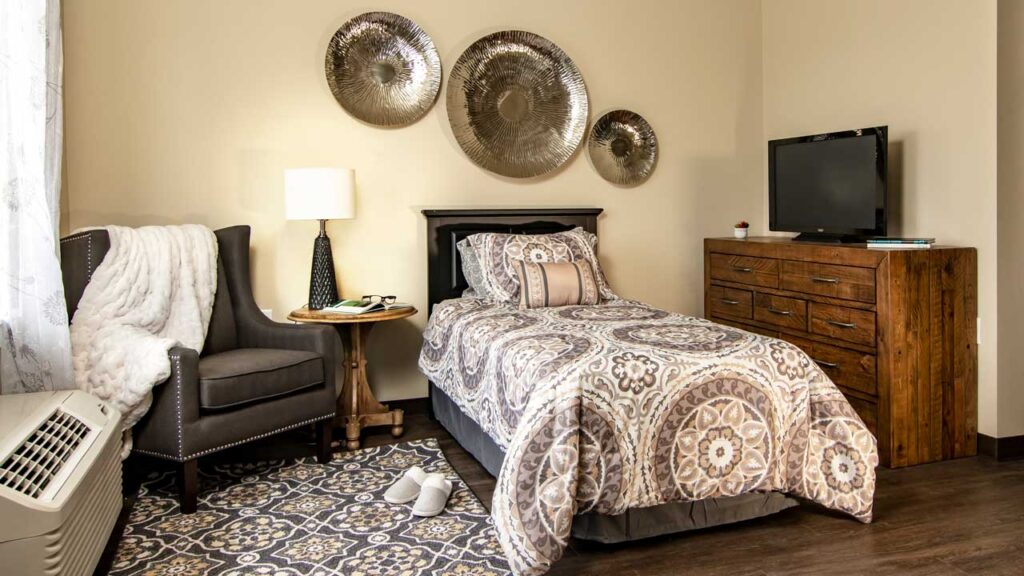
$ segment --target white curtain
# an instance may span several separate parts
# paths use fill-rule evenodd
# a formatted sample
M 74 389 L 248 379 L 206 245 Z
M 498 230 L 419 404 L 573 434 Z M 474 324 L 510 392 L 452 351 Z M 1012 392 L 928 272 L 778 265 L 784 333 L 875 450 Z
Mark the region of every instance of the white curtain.
M 58 242 L 62 136 L 62 53 L 59 0 L 0 0 L 0 393 L 28 392 L 73 388 L 68 322 L 60 272 Z

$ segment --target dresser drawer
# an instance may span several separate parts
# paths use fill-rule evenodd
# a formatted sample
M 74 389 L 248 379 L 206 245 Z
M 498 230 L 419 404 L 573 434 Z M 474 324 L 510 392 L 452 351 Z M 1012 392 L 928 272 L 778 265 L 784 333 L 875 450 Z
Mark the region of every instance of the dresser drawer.
M 751 325 L 747 325 L 727 318 L 714 317 L 710 320 L 717 323 L 736 328 L 757 334 L 774 338 L 778 338 L 780 336 L 779 332 Z
M 874 312 L 817 303 L 810 303 L 810 332 L 816 334 L 864 345 L 875 346 L 876 330 L 876 320 Z
M 746 319 L 752 318 L 752 292 L 747 290 L 741 290 L 716 286 L 711 286 L 709 290 L 711 314 L 715 315 Z
M 878 436 L 878 408 L 876 403 L 851 396 L 844 395 L 854 410 L 864 423 L 867 428 L 873 435 Z
M 766 258 L 739 256 L 715 253 L 710 255 L 710 269 L 711 277 L 715 279 L 758 286 L 774 288 L 778 288 L 778 260 Z
M 876 364 L 876 357 L 872 354 L 867 354 L 801 338 L 786 335 L 784 339 L 796 345 L 815 361 L 837 386 L 871 395 L 877 395 Z
M 779 326 L 807 331 L 807 302 L 799 299 L 756 293 L 754 297 L 754 319 Z
M 868 268 L 795 261 L 782 261 L 780 275 L 780 288 L 800 292 L 869 303 L 874 303 L 876 299 L 875 270 Z

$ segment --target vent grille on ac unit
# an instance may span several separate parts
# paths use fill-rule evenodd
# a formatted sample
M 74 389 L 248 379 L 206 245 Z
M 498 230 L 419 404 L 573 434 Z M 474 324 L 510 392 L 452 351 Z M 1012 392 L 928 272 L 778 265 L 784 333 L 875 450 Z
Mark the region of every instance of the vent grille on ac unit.
M 90 431 L 89 427 L 80 420 L 61 410 L 57 410 L 22 443 L 0 466 L 0 486 L 7 487 L 33 498 L 38 498 L 71 457 Z

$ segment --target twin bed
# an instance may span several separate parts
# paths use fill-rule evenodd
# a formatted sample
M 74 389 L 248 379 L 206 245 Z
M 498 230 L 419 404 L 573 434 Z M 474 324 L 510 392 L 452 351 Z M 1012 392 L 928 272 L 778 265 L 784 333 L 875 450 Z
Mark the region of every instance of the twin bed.
M 739 521 L 775 513 L 796 504 L 790 493 L 870 522 L 877 454 L 875 440 L 831 381 L 807 356 L 788 343 L 622 299 L 607 300 L 597 305 L 520 309 L 514 304 L 463 295 L 467 285 L 457 244 L 473 234 L 552 234 L 580 228 L 593 235 L 600 209 L 540 209 L 536 210 L 427 210 L 430 319 L 419 364 L 430 380 L 430 400 L 434 416 L 498 481 L 491 509 L 498 535 L 513 570 L 521 574 L 542 573 L 559 558 L 570 536 L 604 542 L 619 542 Z

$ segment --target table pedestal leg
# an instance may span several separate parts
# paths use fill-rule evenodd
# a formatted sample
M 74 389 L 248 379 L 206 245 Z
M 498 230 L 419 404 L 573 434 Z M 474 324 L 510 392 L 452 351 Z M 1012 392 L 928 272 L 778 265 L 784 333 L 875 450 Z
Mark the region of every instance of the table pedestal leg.
M 401 409 L 391 409 L 385 404 L 381 404 L 374 396 L 369 386 L 366 371 L 367 362 L 365 352 L 367 339 L 374 323 L 366 322 L 346 325 L 338 325 L 337 328 L 345 345 L 345 382 L 343 391 L 338 403 L 338 414 L 334 424 L 344 427 L 348 450 L 354 450 L 360 447 L 361 430 L 365 427 L 390 425 L 392 436 L 397 437 L 403 433 L 404 414 Z
M 404 430 L 403 426 L 404 422 L 404 411 L 400 409 L 396 409 L 392 411 L 393 416 L 391 433 L 393 437 L 397 438 L 401 436 Z

